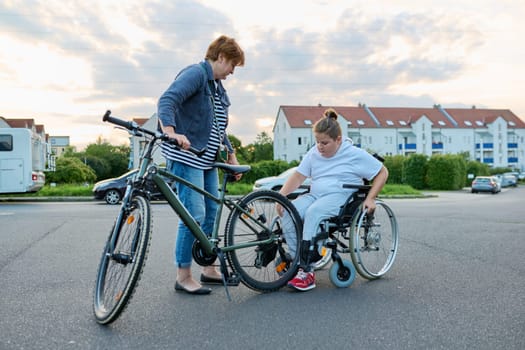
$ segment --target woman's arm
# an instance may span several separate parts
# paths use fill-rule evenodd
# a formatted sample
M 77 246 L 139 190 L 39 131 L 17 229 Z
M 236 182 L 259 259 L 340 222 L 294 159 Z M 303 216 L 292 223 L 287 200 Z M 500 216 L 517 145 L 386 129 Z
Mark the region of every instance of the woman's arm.
M 374 177 L 371 189 L 370 189 L 366 198 L 363 204 L 363 208 L 368 208 L 368 212 L 373 212 L 376 207 L 375 203 L 375 199 L 381 191 L 385 184 L 388 178 L 388 172 L 387 167 L 383 166 L 382 167 L 376 176 Z
M 300 173 L 296 171 L 287 179 L 287 180 L 279 192 L 283 195 L 286 196 L 291 193 L 302 185 L 306 178 L 306 176 L 305 176 Z

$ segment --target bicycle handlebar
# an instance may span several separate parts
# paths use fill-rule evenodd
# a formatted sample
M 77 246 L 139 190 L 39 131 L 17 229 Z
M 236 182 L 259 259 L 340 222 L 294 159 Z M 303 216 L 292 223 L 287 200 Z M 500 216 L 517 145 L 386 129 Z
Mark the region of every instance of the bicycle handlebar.
M 131 131 L 139 131 L 147 134 L 153 136 L 153 137 L 162 141 L 167 142 L 179 148 L 181 148 L 177 141 L 177 140 L 170 138 L 167 134 L 155 132 L 141 127 L 135 122 L 131 121 L 127 121 L 111 116 L 111 111 L 107 110 L 103 117 L 103 122 L 109 122 L 116 125 L 123 127 Z M 200 157 L 206 152 L 207 148 L 205 147 L 201 150 L 191 147 L 187 150 Z
M 110 110 L 107 110 L 103 117 L 103 121 L 105 122 L 109 122 L 123 127 L 129 130 L 134 130 L 139 128 L 138 125 L 134 124 L 134 122 L 126 121 L 110 116 L 111 112 Z

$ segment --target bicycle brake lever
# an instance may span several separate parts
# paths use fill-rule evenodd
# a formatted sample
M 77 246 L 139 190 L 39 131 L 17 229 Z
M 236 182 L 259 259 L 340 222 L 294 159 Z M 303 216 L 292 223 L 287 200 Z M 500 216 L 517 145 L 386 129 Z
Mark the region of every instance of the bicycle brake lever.
M 198 157 L 202 157 L 206 151 L 207 149 L 207 147 L 205 147 L 201 149 L 197 149 L 193 147 L 190 146 L 190 148 L 186 150 L 188 151 L 198 156 Z M 182 149 L 180 145 L 178 143 L 176 139 L 173 139 L 167 136 L 167 134 L 163 134 L 161 138 L 161 140 L 166 141 L 171 144 L 181 149 Z
M 193 153 L 199 157 L 202 157 L 206 151 L 207 149 L 207 147 L 205 147 L 199 150 L 195 148 L 191 147 L 190 146 L 189 151 Z

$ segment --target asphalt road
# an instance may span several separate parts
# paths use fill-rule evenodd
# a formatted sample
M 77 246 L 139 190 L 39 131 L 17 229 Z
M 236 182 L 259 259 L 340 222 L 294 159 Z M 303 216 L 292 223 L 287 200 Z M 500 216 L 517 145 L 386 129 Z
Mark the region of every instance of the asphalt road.
M 132 301 L 122 316 L 110 326 L 99 326 L 92 315 L 92 291 L 101 250 L 118 208 L 95 202 L 56 203 L 0 202 L 0 349 L 508 349 L 525 349 L 525 218 L 524 214 L 525 186 L 505 190 L 499 194 L 471 194 L 465 191 L 438 193 L 438 198 L 386 200 L 396 213 L 401 231 L 399 253 L 392 270 L 381 280 L 370 282 L 358 277 L 348 289 L 338 289 L 330 283 L 327 269 L 317 273 L 317 289 L 301 294 L 285 289 L 271 294 L 260 294 L 242 286 L 230 289 L 233 301 L 229 303 L 222 288 L 216 286 L 210 296 L 192 296 L 173 292 L 175 275 L 172 259 L 176 222 L 167 205 L 159 203 L 153 205 L 154 221 L 153 241 L 144 274 Z

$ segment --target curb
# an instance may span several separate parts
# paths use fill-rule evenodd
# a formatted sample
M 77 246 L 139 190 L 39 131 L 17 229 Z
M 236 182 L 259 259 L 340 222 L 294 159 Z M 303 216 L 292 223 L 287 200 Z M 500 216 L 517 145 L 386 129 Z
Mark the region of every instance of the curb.
M 45 197 L 29 197 L 21 196 L 19 197 L 0 197 L 0 203 L 5 202 L 99 202 L 103 203 L 103 200 L 96 200 L 92 197 L 80 196 L 65 196 L 61 197 L 57 196 Z M 388 195 L 378 196 L 379 199 L 406 199 L 429 198 L 436 198 L 439 196 L 435 194 L 422 194 L 420 195 Z M 160 201 L 154 201 L 157 202 L 162 202 Z
M 57 197 L 54 196 L 50 197 L 26 197 L 23 196 L 19 197 L 0 197 L 0 202 L 82 202 L 95 201 L 94 197 L 77 196 L 73 196 Z

